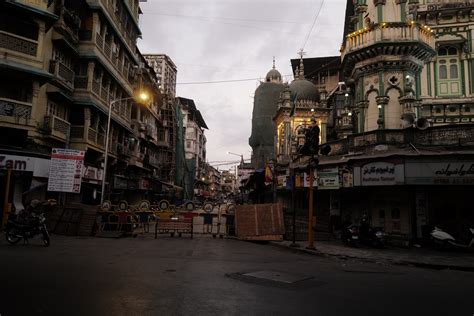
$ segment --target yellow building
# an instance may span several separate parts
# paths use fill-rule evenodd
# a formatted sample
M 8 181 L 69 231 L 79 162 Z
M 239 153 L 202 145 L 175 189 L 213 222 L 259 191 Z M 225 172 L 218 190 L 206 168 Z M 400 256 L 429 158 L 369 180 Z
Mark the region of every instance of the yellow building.
M 68 202 L 95 204 L 100 200 L 100 186 L 102 182 L 108 110 L 113 101 L 108 160 L 106 198 L 122 198 L 139 199 L 152 188 L 151 177 L 159 167 L 157 156 L 159 141 L 157 126 L 161 125 L 159 91 L 155 75 L 137 49 L 136 42 L 141 33 L 138 23 L 140 11 L 138 0 L 89 0 L 85 1 L 61 0 L 52 1 L 11 0 L 0 3 L 0 135 L 0 153 L 7 160 L 27 160 L 26 169 L 14 171 L 15 195 L 36 185 L 45 184 L 47 180 L 51 148 L 71 148 L 85 151 L 85 164 L 81 194 L 68 194 Z M 145 87 L 150 97 L 146 107 L 136 103 L 135 98 Z M 130 197 L 129 190 L 138 191 L 138 196 Z M 4 179 L 2 177 L 0 191 L 3 192 Z

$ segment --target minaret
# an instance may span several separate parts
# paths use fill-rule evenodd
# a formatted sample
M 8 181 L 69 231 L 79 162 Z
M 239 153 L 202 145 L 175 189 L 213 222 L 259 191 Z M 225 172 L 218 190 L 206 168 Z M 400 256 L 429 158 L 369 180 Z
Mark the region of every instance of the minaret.
M 435 55 L 434 44 L 434 37 L 429 27 L 417 22 L 415 17 L 409 17 L 408 12 L 407 1 L 395 1 L 375 0 L 352 3 L 354 15 L 351 17 L 344 44 L 341 49 L 341 57 L 344 70 L 344 80 L 355 93 L 354 98 L 357 132 L 362 132 L 380 129 L 397 129 L 406 127 L 400 117 L 407 115 L 417 116 L 417 102 L 421 101 L 420 84 L 420 76 L 423 66 Z
M 275 57 L 273 57 L 272 69 L 267 74 L 264 82 L 260 83 L 255 92 L 252 122 L 252 133 L 249 139 L 249 144 L 253 149 L 252 162 L 254 168 L 264 168 L 266 163 L 270 160 L 275 158 L 275 143 L 274 134 L 275 126 L 273 120 L 278 108 L 279 97 L 284 87 L 281 74 L 275 67 Z

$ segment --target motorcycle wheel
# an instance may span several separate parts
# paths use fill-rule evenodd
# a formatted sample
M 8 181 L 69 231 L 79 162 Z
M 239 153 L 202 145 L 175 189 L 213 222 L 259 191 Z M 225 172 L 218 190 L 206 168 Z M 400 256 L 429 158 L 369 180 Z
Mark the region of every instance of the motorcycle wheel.
M 8 243 L 13 244 L 17 244 L 21 239 L 21 238 L 13 234 L 12 234 L 10 230 L 7 230 L 6 233 L 6 239 Z
M 47 229 L 42 229 L 43 242 L 45 246 L 45 247 L 49 247 L 50 245 L 50 240 L 49 231 L 48 233 Z

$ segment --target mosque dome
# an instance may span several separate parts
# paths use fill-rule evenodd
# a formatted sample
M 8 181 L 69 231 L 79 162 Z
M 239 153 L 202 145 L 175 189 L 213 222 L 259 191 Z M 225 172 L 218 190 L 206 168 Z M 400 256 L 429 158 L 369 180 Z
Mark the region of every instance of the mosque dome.
M 289 86 L 291 93 L 292 100 L 307 100 L 316 102 L 320 102 L 320 96 L 315 85 L 310 81 L 305 79 L 304 72 L 304 65 L 303 60 L 301 57 L 299 71 L 297 67 L 298 78 L 292 81 Z
M 319 102 L 320 98 L 320 96 L 317 90 L 315 85 L 309 81 L 305 79 L 298 79 L 300 78 L 293 80 L 289 86 L 291 93 L 292 99 L 294 100 L 295 98 L 299 100 L 309 100 L 317 102 Z
M 282 81 L 282 77 L 280 72 L 277 70 L 273 68 L 267 73 L 266 77 L 266 81 L 269 82 L 280 82 Z
M 275 57 L 273 60 L 273 66 L 271 70 L 267 73 L 266 77 L 265 82 L 280 83 L 282 83 L 282 76 L 280 72 L 275 68 Z

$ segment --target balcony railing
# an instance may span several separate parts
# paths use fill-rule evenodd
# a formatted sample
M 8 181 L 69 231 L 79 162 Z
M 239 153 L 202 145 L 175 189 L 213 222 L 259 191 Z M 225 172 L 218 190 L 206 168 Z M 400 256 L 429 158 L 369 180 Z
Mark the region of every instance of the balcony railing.
M 21 36 L 3 31 L 0 31 L 0 47 L 3 48 L 21 53 L 32 56 L 37 56 L 37 51 L 38 45 L 37 41 L 22 37 Z
M 416 42 L 416 41 L 424 43 L 431 47 L 434 47 L 434 37 L 428 27 L 415 24 L 409 24 L 398 22 L 383 22 L 385 23 L 376 24 L 369 28 L 362 29 L 348 35 L 344 45 L 341 50 L 341 57 L 343 60 L 345 55 L 354 51 L 371 46 L 378 43 L 389 42 L 397 43 L 410 42 Z
M 90 144 L 94 145 L 102 149 L 105 147 L 105 136 L 103 133 L 99 133 L 94 129 L 90 127 L 85 129 L 85 126 L 73 125 L 71 128 L 71 141 L 82 142 L 86 142 Z
M 74 85 L 76 89 L 88 89 L 88 76 L 75 76 Z
M 12 117 L 17 118 L 22 118 L 27 120 L 31 118 L 32 103 L 30 103 L 4 98 L 0 98 L 0 116 Z
M 60 138 L 64 140 L 66 140 L 71 126 L 69 122 L 59 117 L 53 115 L 49 115 L 44 117 L 44 128 L 53 136 L 59 137 Z
M 118 143 L 117 146 L 117 154 L 123 156 L 128 156 L 128 158 L 131 154 L 129 149 L 128 146 L 123 145 L 125 144 Z
M 125 80 L 125 81 L 130 83 L 129 77 L 129 72 L 127 68 L 123 66 L 123 64 L 121 58 L 117 58 L 117 56 L 116 51 L 112 49 L 112 44 L 107 42 L 108 41 L 104 41 L 104 39 L 101 34 L 96 33 L 96 45 L 103 54 L 107 59 L 113 66 L 117 71 L 117 72 L 121 74 Z
M 51 60 L 50 65 L 50 72 L 52 73 L 59 79 L 65 83 L 71 88 L 75 87 L 74 86 L 74 71 L 72 70 L 64 64 L 59 61 Z

